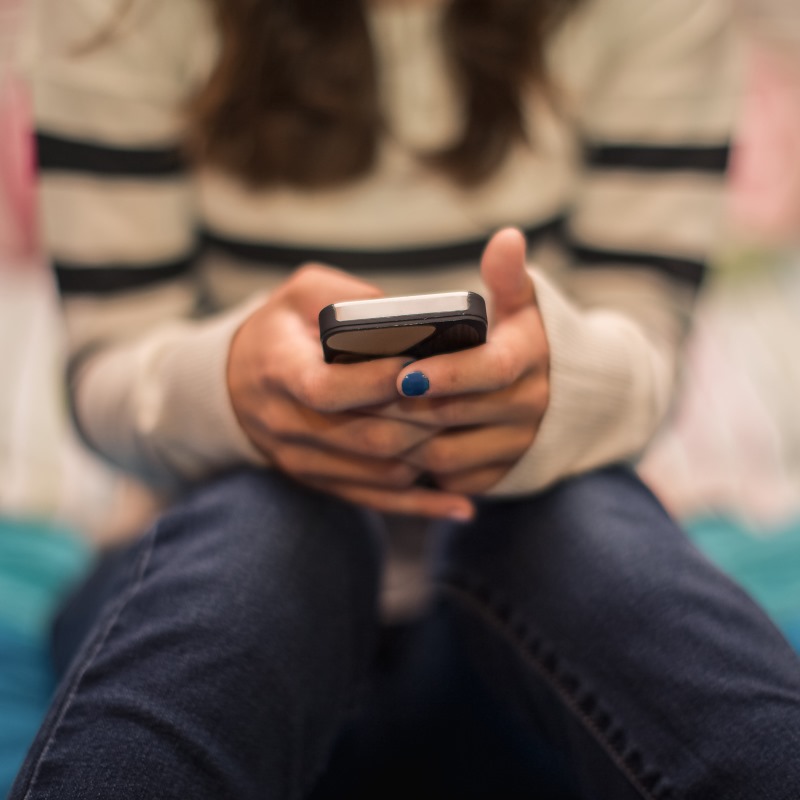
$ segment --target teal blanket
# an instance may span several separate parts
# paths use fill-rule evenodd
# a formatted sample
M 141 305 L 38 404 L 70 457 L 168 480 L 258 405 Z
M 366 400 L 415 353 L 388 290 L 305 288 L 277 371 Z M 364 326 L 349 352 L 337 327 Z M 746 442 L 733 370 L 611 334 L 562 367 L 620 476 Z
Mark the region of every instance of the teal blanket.
M 53 678 L 49 663 L 47 643 L 49 622 L 61 598 L 85 571 L 90 562 L 90 550 L 77 536 L 49 524 L 0 519 L 0 797 L 5 797 L 18 768 L 45 712 L 53 687 Z

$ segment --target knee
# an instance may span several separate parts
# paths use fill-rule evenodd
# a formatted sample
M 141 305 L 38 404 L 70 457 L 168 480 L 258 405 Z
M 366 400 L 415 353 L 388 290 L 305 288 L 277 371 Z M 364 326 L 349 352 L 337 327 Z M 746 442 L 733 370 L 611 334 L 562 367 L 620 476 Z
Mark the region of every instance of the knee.
M 302 487 L 279 473 L 243 470 L 225 476 L 201 488 L 166 514 L 157 524 L 153 533 L 155 543 L 147 579 L 161 586 L 159 591 L 201 627 L 213 629 L 215 635 L 246 646 L 247 637 L 260 637 L 267 628 L 274 639 L 314 634 L 315 630 L 366 624 L 376 604 L 380 558 L 378 539 L 368 516 L 358 509 Z
M 540 495 L 516 501 L 483 503 L 476 524 L 449 528 L 443 539 L 437 574 L 444 585 L 494 598 L 499 604 L 522 610 L 529 617 L 561 619 L 565 624 L 627 616 L 644 618 L 663 605 L 666 591 L 675 588 L 680 580 L 673 571 L 695 561 L 696 555 L 688 542 L 654 497 L 630 471 L 622 468 L 611 468 L 568 480 Z

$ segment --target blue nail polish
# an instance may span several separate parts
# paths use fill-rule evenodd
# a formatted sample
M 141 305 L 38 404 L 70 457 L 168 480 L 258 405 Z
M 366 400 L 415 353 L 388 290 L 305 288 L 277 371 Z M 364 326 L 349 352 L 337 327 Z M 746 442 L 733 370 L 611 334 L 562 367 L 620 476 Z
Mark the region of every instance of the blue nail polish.
M 410 397 L 415 397 L 423 395 L 429 390 L 430 386 L 429 379 L 422 373 L 417 371 L 408 374 L 403 378 L 401 386 L 404 395 Z
M 415 362 L 417 360 L 415 359 L 411 359 L 403 363 L 402 368 L 404 368 L 409 365 Z

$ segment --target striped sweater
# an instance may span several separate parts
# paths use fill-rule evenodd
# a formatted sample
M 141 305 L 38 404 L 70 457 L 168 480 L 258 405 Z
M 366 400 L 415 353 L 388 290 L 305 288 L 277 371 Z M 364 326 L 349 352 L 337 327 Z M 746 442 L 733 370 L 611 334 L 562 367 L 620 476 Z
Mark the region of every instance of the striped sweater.
M 63 299 L 72 361 L 70 390 L 78 426 L 88 443 L 109 460 L 163 488 L 184 485 L 239 463 L 265 463 L 239 427 L 227 393 L 225 371 L 231 336 L 259 300 L 305 260 L 322 261 L 352 271 L 380 285 L 390 295 L 480 288 L 477 265 L 482 248 L 493 229 L 517 225 L 527 234 L 537 294 L 551 351 L 551 400 L 536 442 L 492 491 L 499 496 L 535 491 L 562 478 L 609 462 L 636 459 L 656 431 L 673 397 L 680 348 L 717 231 L 731 123 L 736 105 L 736 47 L 725 0 L 588 0 L 550 43 L 547 56 L 562 105 L 556 112 L 532 95 L 524 106 L 532 146 L 517 145 L 490 180 L 471 190 L 460 189 L 422 163 L 417 152 L 449 142 L 459 127 L 459 106 L 444 64 L 438 33 L 440 3 L 381 3 L 369 11 L 386 127 L 371 174 L 324 192 L 279 186 L 253 191 L 231 176 L 181 158 L 182 106 L 210 74 L 219 43 L 202 0 L 136 3 L 109 43 L 78 54 L 75 49 L 108 23 L 109 5 L 105 0 L 39 0 L 32 74 L 37 119 L 41 210 L 46 243 Z

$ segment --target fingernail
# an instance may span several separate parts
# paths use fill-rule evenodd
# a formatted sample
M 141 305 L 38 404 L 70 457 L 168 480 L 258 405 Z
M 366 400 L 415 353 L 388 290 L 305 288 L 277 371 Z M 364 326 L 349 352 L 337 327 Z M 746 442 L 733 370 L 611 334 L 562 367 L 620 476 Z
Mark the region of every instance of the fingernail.
M 473 517 L 472 509 L 463 507 L 456 507 L 449 510 L 447 515 L 449 519 L 456 521 L 465 522 L 470 521 Z
M 429 390 L 430 386 L 429 379 L 422 373 L 418 371 L 407 374 L 403 379 L 401 386 L 402 393 L 406 396 L 411 397 L 415 397 L 423 395 Z
M 404 368 L 413 363 L 417 360 L 416 359 L 412 359 L 408 361 L 407 360 L 404 364 L 403 362 L 402 368 Z

